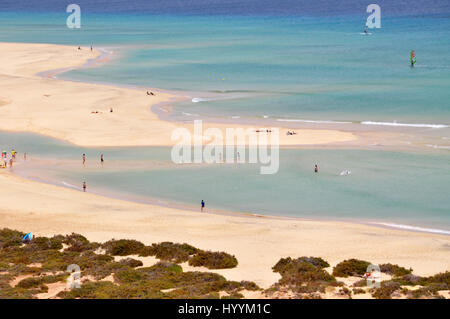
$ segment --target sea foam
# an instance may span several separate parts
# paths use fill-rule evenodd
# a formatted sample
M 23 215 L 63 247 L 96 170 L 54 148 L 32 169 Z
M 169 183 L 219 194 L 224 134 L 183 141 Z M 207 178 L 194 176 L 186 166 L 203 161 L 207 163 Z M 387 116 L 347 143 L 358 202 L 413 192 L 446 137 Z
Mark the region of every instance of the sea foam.
M 390 126 L 409 127 L 429 128 L 444 128 L 448 127 L 448 125 L 442 124 L 416 124 L 408 123 L 388 122 L 382 122 L 366 121 L 362 121 L 361 124 L 366 125 L 371 125 Z
M 450 235 L 450 231 L 439 229 L 427 228 L 415 226 L 406 225 L 402 224 L 389 223 L 379 222 L 373 222 L 370 224 L 374 224 L 394 228 L 406 230 L 416 231 L 440 234 Z

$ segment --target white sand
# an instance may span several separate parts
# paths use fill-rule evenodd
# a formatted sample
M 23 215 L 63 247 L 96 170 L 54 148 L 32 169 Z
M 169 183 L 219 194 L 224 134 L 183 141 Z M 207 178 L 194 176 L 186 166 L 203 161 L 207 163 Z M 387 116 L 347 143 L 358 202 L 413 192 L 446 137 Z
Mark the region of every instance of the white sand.
M 193 132 L 193 126 L 162 121 L 151 110 L 151 106 L 176 98 L 169 94 L 155 91 L 157 96 L 148 96 L 145 91 L 111 86 L 65 81 L 49 78 L 39 78 L 36 73 L 55 69 L 79 67 L 87 61 L 101 55 L 97 50 L 92 52 L 87 48 L 80 50 L 75 47 L 56 45 L 40 44 L 0 43 L 0 114 L 2 130 L 34 132 L 69 141 L 77 145 L 88 146 L 173 145 L 178 141 L 172 141 L 171 136 L 174 129 L 184 127 Z M 287 128 L 281 128 L 280 133 L 280 145 L 305 145 L 338 143 L 356 140 L 356 136 L 351 133 L 329 130 L 314 130 L 310 129 L 296 130 L 297 135 L 286 136 Z M 250 128 L 248 125 L 204 124 L 204 129 L 215 127 L 222 131 L 225 137 L 225 128 Z M 108 112 L 111 106 L 114 113 Z M 100 112 L 93 115 L 93 111 Z

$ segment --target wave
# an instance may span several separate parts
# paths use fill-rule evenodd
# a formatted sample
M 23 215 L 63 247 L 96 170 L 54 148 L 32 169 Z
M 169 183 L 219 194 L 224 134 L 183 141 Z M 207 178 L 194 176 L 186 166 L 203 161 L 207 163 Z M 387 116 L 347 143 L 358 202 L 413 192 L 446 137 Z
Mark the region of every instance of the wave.
M 210 101 L 214 99 L 202 98 L 192 98 L 192 102 L 195 103 L 207 101 Z
M 302 122 L 307 123 L 326 124 L 350 124 L 353 122 L 340 121 L 322 120 L 312 120 L 294 119 L 277 119 L 277 121 L 284 122 Z
M 370 223 L 394 228 L 406 230 L 416 231 L 432 233 L 450 235 L 450 231 L 440 229 L 426 228 L 415 226 L 406 225 L 400 224 L 391 223 L 375 222 Z
M 198 116 L 198 114 L 194 114 L 187 112 L 182 112 L 183 115 L 188 116 Z
M 450 149 L 450 146 L 443 146 L 431 144 L 426 144 L 426 146 L 431 147 L 437 149 Z
M 64 186 L 75 189 L 80 190 L 81 188 L 74 185 L 68 183 L 64 181 L 61 182 Z
M 446 128 L 450 126 L 443 124 L 415 124 L 407 123 L 387 122 L 382 122 L 366 121 L 362 121 L 361 124 L 364 125 L 371 125 L 390 126 L 409 127 L 431 128 Z

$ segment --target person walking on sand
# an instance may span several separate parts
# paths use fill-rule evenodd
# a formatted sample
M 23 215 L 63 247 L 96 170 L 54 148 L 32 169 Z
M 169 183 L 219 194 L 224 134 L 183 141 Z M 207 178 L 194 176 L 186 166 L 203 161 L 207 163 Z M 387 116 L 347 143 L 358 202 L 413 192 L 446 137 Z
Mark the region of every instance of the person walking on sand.
M 85 165 L 86 159 L 86 157 L 84 153 L 83 152 L 82 159 L 82 164 Z
M 13 159 L 11 158 L 9 162 L 10 166 L 11 169 L 13 165 Z
M 86 192 L 86 183 L 84 180 L 83 185 L 83 192 Z
M 203 212 L 205 208 L 205 203 L 202 199 L 201 204 L 201 212 Z
M 317 173 L 318 173 L 318 166 L 316 163 L 314 167 L 314 172 Z
M 24 153 L 24 161 L 26 161 L 27 157 L 27 153 Z

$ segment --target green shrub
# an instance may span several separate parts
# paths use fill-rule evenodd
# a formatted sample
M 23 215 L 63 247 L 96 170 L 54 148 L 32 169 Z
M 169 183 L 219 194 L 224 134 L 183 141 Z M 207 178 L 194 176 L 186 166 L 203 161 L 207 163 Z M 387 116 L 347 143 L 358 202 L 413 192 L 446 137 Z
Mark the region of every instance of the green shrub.
M 394 281 L 389 281 L 385 282 L 382 282 L 380 288 L 375 288 L 374 292 L 372 294 L 373 297 L 377 299 L 391 299 L 391 296 L 395 291 L 401 289 L 400 284 Z
M 39 277 L 31 277 L 21 280 L 17 285 L 17 287 L 22 288 L 28 289 L 30 288 L 39 287 L 42 283 L 42 279 Z
M 278 261 L 276 265 L 272 267 L 273 271 L 281 273 L 290 271 L 290 268 L 294 267 L 295 269 L 296 265 L 298 265 L 304 263 L 308 263 L 316 267 L 323 268 L 329 267 L 329 265 L 326 261 L 319 257 L 300 257 L 296 259 L 293 260 L 290 256 L 286 258 L 282 258 Z
M 189 260 L 189 265 L 196 267 L 203 266 L 209 269 L 225 269 L 237 267 L 238 263 L 237 259 L 233 256 L 227 253 L 223 252 L 199 251 Z
M 63 248 L 62 242 L 62 238 L 60 237 L 56 237 L 56 236 L 51 238 L 43 237 L 34 237 L 29 245 L 28 243 L 29 249 L 38 250 L 59 250 Z
M 139 272 L 134 269 L 130 268 L 124 268 L 117 271 L 114 275 L 114 281 L 122 284 L 123 283 L 127 283 L 140 281 L 144 279 L 146 277 L 140 272 Z
M 65 280 L 68 276 L 68 274 L 63 274 L 59 275 L 51 275 L 47 276 L 31 277 L 26 278 L 22 280 L 18 283 L 16 287 L 28 289 L 31 288 L 35 288 L 40 287 L 45 284 L 54 283 L 56 282 Z
M 122 240 L 115 240 L 113 239 L 103 244 L 102 246 L 106 251 L 106 253 L 116 256 L 125 256 L 129 255 L 138 254 L 145 248 L 144 244 L 138 241 L 134 240 L 120 239 Z
M 142 261 L 131 258 L 125 258 L 127 259 L 123 259 L 118 262 L 120 264 L 128 266 L 132 268 L 134 268 L 143 266 L 143 262 Z
M 68 291 L 64 291 L 60 292 L 57 296 L 61 298 L 68 299 L 80 298 L 87 299 L 105 299 L 114 298 L 117 294 L 118 287 L 111 282 L 107 281 L 99 281 L 97 282 L 89 282 L 82 284 L 80 288 L 74 288 Z
M 37 299 L 34 295 L 41 292 L 40 290 L 32 289 L 26 289 L 17 287 L 11 288 L 13 287 L 7 287 L 9 288 L 0 289 L 0 299 Z
M 221 299 L 243 299 L 244 297 L 241 293 L 237 292 L 234 292 L 229 295 L 227 296 L 222 296 Z
M 399 277 L 395 277 L 392 281 L 398 282 L 400 285 L 405 286 L 413 286 L 418 285 L 424 283 L 424 280 L 427 280 L 422 277 L 411 274 L 409 274 Z
M 367 285 L 367 281 L 366 279 L 363 279 L 359 280 L 355 282 L 354 282 L 352 286 L 355 287 L 366 287 Z
M 298 293 L 307 294 L 319 291 L 321 292 L 325 292 L 325 288 L 330 285 L 335 286 L 339 285 L 334 277 L 323 269 L 328 263 L 321 258 L 307 257 L 302 257 L 295 259 L 289 257 L 280 259 L 275 266 L 271 267 L 275 272 L 279 272 L 282 277 L 275 286 L 279 288 L 285 286 Z
M 184 262 L 188 260 L 190 256 L 198 252 L 199 250 L 192 246 L 185 243 L 184 244 L 180 244 L 169 242 L 164 242 L 156 244 L 152 244 L 152 246 L 148 246 L 141 250 L 140 256 L 154 256 L 159 259 L 172 262 L 179 263 Z
M 364 275 L 367 270 L 368 266 L 372 263 L 366 261 L 355 259 L 348 259 L 350 260 L 345 260 L 336 265 L 333 269 L 333 275 L 337 277 L 360 276 Z
M 450 271 L 446 271 L 446 272 L 437 274 L 429 277 L 424 278 L 421 282 L 422 285 L 438 284 L 442 284 L 446 286 L 444 287 L 449 287 L 446 289 L 450 289 Z
M 243 289 L 251 291 L 261 290 L 261 289 L 256 283 L 248 281 L 241 281 L 240 284 Z
M 446 290 L 448 289 L 445 284 L 441 283 L 442 284 L 433 283 L 429 285 L 415 290 L 408 291 L 407 296 L 410 299 L 429 298 L 438 299 L 442 299 L 443 297 L 438 294 L 438 291 L 442 290 Z
M 381 264 L 379 265 L 380 269 L 381 272 L 384 273 L 397 277 L 407 275 L 412 273 L 412 268 L 408 269 L 405 268 L 394 264 L 386 263 L 388 264 Z
M 361 294 L 365 293 L 365 290 L 364 290 L 360 288 L 353 288 L 353 294 Z
M 0 229 L 0 249 L 8 247 L 17 246 L 21 246 L 22 244 L 22 239 L 25 235 L 26 234 L 15 230 L 13 230 L 6 228 L 2 228 L 4 229 Z
M 66 248 L 66 251 L 70 251 L 81 252 L 89 250 L 95 250 L 101 246 L 99 243 L 94 243 L 96 242 L 91 243 L 83 236 L 79 234 L 73 233 L 69 235 L 68 235 L 63 238 L 63 243 L 70 246 Z

